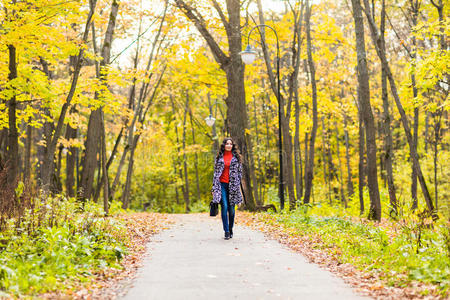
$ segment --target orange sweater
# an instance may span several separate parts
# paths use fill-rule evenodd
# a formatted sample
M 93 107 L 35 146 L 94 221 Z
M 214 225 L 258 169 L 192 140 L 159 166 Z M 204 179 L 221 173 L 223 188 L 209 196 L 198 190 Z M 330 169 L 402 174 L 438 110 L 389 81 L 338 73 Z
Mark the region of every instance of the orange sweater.
M 229 183 L 229 171 L 231 162 L 233 155 L 231 151 L 225 151 L 223 156 L 224 160 L 224 169 L 220 177 L 220 182 Z

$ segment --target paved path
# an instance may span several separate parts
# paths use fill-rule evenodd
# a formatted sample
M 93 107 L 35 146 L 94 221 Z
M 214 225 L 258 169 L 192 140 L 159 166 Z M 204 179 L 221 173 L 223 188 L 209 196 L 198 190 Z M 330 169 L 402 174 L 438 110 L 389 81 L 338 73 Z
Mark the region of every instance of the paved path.
M 263 234 L 243 226 L 235 226 L 233 239 L 224 241 L 220 217 L 212 218 L 205 214 L 201 215 L 176 215 L 176 224 L 152 238 L 148 246 L 149 254 L 144 260 L 144 266 L 139 270 L 133 286 L 126 295 L 124 299 L 181 299 L 185 300 L 196 299 L 322 299 L 368 299 L 358 295 L 339 278 L 313 264 L 308 263 L 305 258 L 275 241 L 267 239 Z

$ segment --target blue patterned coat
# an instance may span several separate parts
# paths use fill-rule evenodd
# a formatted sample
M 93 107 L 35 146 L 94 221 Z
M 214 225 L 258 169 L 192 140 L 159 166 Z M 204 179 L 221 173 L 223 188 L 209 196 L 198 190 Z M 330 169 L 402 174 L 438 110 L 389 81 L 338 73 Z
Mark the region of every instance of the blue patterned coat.
M 240 186 L 241 181 L 242 177 L 242 165 L 237 158 L 233 156 L 230 163 L 229 174 L 229 194 L 230 204 L 238 204 L 243 201 Z M 213 203 L 220 203 L 221 199 L 221 191 L 220 176 L 221 176 L 225 166 L 223 155 L 215 160 L 212 190 L 213 198 Z

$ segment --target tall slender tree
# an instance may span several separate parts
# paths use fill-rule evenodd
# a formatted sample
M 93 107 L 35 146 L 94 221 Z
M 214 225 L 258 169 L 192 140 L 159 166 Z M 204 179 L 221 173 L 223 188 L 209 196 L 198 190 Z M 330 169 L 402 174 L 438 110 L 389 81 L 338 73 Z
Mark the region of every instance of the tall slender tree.
M 381 205 L 378 184 L 376 158 L 376 151 L 375 128 L 374 119 L 370 102 L 370 92 L 369 77 L 365 46 L 363 15 L 360 0 L 352 0 L 353 15 L 355 26 L 356 47 L 357 55 L 358 96 L 360 104 L 360 110 L 364 123 L 366 140 L 367 158 L 367 182 L 369 190 L 370 204 L 369 218 L 379 221 L 381 220 Z
M 309 143 L 309 153 L 307 163 L 305 163 L 305 192 L 304 196 L 303 201 L 306 204 L 310 202 L 310 199 L 312 190 L 314 170 L 314 163 L 315 141 L 317 132 L 318 122 L 317 95 L 316 77 L 315 70 L 315 66 L 312 55 L 311 28 L 310 22 L 311 18 L 312 5 L 309 4 L 309 0 L 306 0 L 306 5 L 305 25 L 307 40 L 307 50 L 308 62 L 311 86 L 312 96 L 312 109 L 313 125 L 310 136 Z
M 82 163 L 81 185 L 79 193 L 80 199 L 88 199 L 92 196 L 93 189 L 94 173 L 97 166 L 97 155 L 103 146 L 100 143 L 102 134 L 102 129 L 104 128 L 103 119 L 103 106 L 93 108 L 95 109 L 90 114 L 87 132 L 87 137 L 85 143 L 85 151 Z M 100 62 L 100 67 L 97 75 L 104 86 L 106 86 L 107 66 L 110 64 L 111 50 L 116 21 L 120 2 L 116 0 L 112 0 L 108 24 L 101 51 L 102 60 Z M 98 99 L 102 97 L 99 92 L 95 92 L 95 99 Z
M 228 46 L 228 50 L 224 51 L 220 46 L 218 41 L 214 38 L 207 26 L 204 16 L 199 11 L 191 2 L 180 0 L 174 0 L 177 6 L 196 27 L 207 43 L 216 61 L 220 66 L 220 68 L 226 73 L 228 94 L 225 100 L 227 107 L 227 129 L 230 133 L 232 138 L 236 141 L 243 155 L 243 189 L 246 207 L 252 211 L 256 206 L 252 192 L 251 179 L 249 168 L 249 162 L 248 149 L 245 137 L 245 129 L 248 128 L 248 122 L 247 111 L 245 107 L 244 66 L 238 53 L 242 51 L 241 28 L 241 4 L 239 0 L 230 0 L 226 1 L 226 7 L 227 17 L 221 6 L 216 0 L 212 0 L 213 7 L 219 15 L 227 36 Z
M 392 138 L 391 129 L 391 119 L 389 106 L 388 93 L 386 71 L 382 65 L 381 76 L 382 95 L 383 105 L 383 120 L 384 142 L 384 159 L 383 159 L 385 166 L 388 189 L 391 208 L 397 213 L 398 207 L 395 185 L 394 184 L 392 161 L 393 159 Z M 381 40 L 382 38 L 381 46 L 386 52 L 385 37 L 385 23 L 386 13 L 385 0 L 382 0 L 381 19 L 380 30 L 381 28 Z
M 391 92 L 401 117 L 401 122 L 404 129 L 409 147 L 413 165 L 416 169 L 420 185 L 429 211 L 436 220 L 437 215 L 429 192 L 420 166 L 419 159 L 416 149 L 414 146 L 413 137 L 411 133 L 410 126 L 404 109 L 399 96 L 396 83 L 389 64 L 386 53 L 381 46 L 381 38 L 377 27 L 371 13 L 371 9 L 368 0 L 364 0 L 364 12 L 368 21 L 372 40 L 375 46 L 379 58 L 385 70 L 391 88 Z
M 7 149 L 8 149 L 6 162 L 7 178 L 6 182 L 8 188 L 14 188 L 19 174 L 19 158 L 18 131 L 16 117 L 17 102 L 16 101 L 16 92 L 13 84 L 11 84 L 11 88 L 12 92 L 10 97 L 8 101 L 8 136 Z M 9 63 L 9 70 L 8 79 L 10 83 L 16 79 L 18 75 L 17 72 L 17 67 L 16 48 L 13 44 L 8 45 Z
M 53 134 L 49 133 L 46 137 L 46 146 L 43 158 L 42 166 L 40 174 L 41 187 L 48 192 L 51 188 L 51 179 L 54 178 L 55 170 L 54 157 L 59 139 L 62 134 L 66 115 L 72 103 L 72 99 L 74 98 L 77 85 L 84 59 L 85 49 L 81 47 L 78 54 L 72 76 L 70 88 L 65 101 L 62 106 L 55 128 L 54 126 Z M 96 6 L 98 0 L 89 0 L 89 11 L 85 25 L 82 40 L 83 43 L 87 43 L 89 31 Z

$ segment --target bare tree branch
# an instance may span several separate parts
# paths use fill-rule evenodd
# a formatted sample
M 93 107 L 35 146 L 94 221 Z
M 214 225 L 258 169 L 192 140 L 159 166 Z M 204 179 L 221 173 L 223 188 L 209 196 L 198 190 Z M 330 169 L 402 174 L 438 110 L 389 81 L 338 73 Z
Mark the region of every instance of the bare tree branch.
M 224 14 L 219 4 L 216 0 L 211 0 L 213 4 L 214 7 L 219 14 L 219 15 L 228 35 L 230 35 L 231 34 L 230 27 L 229 23 Z
M 215 59 L 222 69 L 225 69 L 227 64 L 228 64 L 230 59 L 222 50 L 206 27 L 205 19 L 200 15 L 196 9 L 188 5 L 185 1 L 181 0 L 175 0 L 177 7 L 191 20 L 202 35 L 205 39 L 211 49 L 212 52 Z

